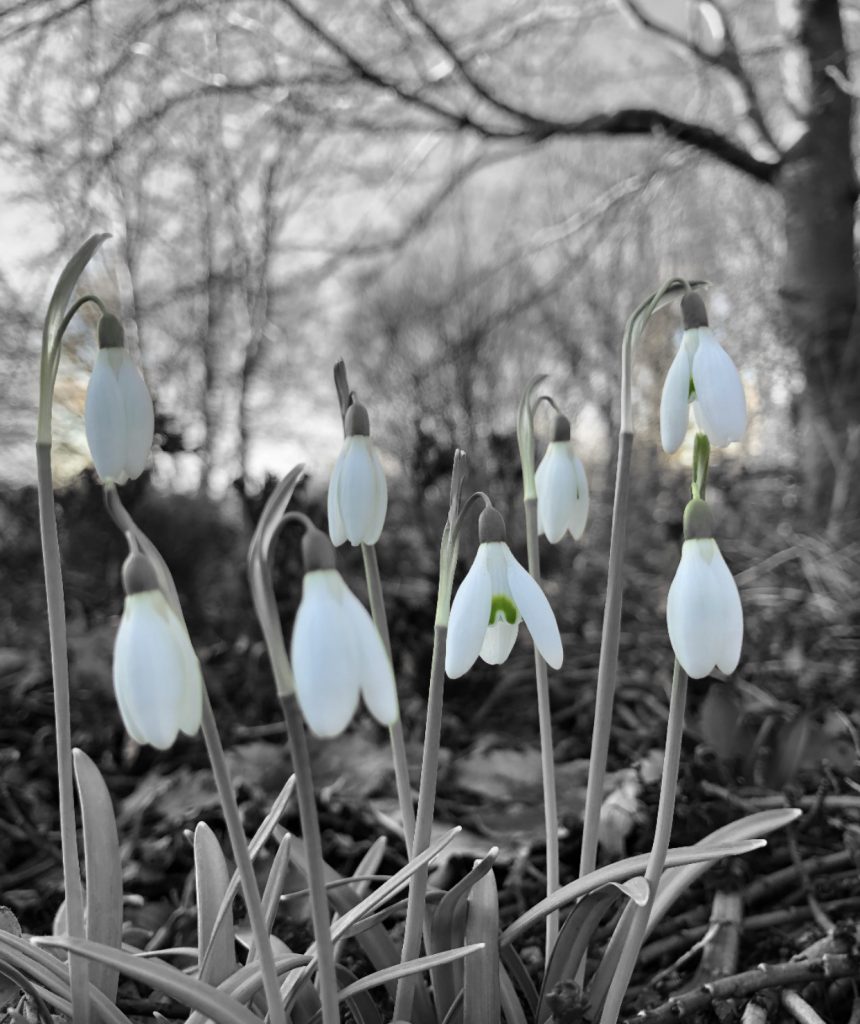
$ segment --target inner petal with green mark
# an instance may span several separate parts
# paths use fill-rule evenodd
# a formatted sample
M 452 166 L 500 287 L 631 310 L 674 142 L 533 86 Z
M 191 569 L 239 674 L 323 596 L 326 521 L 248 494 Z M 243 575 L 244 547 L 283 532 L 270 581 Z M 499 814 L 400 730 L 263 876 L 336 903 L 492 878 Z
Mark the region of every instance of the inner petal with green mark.
M 494 594 L 492 598 L 489 620 L 489 624 L 491 625 L 503 618 L 510 624 L 516 624 L 518 616 L 518 610 L 515 604 L 510 597 L 504 594 Z

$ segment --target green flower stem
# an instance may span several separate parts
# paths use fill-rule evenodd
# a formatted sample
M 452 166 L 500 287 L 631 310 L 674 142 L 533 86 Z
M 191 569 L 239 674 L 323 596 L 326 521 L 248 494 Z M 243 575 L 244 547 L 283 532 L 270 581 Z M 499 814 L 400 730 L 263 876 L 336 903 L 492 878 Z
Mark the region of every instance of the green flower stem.
M 202 729 L 232 848 L 241 881 L 249 920 L 261 969 L 263 986 L 268 1006 L 270 1024 L 287 1024 L 268 930 L 263 912 L 259 890 L 222 745 L 208 694 L 204 685 L 203 698 Z
M 303 720 L 295 695 L 278 694 L 287 730 L 296 781 L 296 786 L 303 836 L 307 857 L 308 885 L 318 967 L 318 982 L 322 1013 L 322 1024 L 337 1024 L 340 1020 L 333 945 L 331 935 L 331 922 L 325 884 L 323 853 L 309 755 Z
M 675 660 L 660 794 L 653 845 L 644 876 L 649 886 L 648 903 L 643 907 L 628 905 L 629 920 L 617 968 L 614 973 L 602 1011 L 600 1024 L 616 1024 L 644 937 L 664 867 L 670 840 L 674 811 L 683 732 L 688 677 Z
M 547 896 L 552 895 L 560 885 L 558 838 L 558 819 L 550 699 L 547 668 L 546 663 L 535 645 L 534 653 L 538 708 L 545 820 Z M 540 556 L 537 520 L 536 498 L 526 498 L 524 502 L 526 523 L 528 566 L 530 574 L 540 584 Z M 558 912 L 553 912 L 546 917 L 546 962 L 548 962 L 558 934 Z
M 407 856 L 411 858 L 414 841 L 415 819 L 402 721 L 398 716 L 398 720 L 389 727 L 389 731 L 399 806 L 403 824 Z M 384 604 L 381 580 L 375 546 L 362 543 L 361 547 L 372 616 L 386 649 L 389 659 L 393 663 L 389 630 Z
M 54 500 L 50 443 L 37 442 L 36 447 L 39 515 L 45 577 L 52 671 L 59 791 L 61 845 L 68 935 L 72 938 L 85 938 L 82 886 L 76 834 L 70 716 L 69 675 L 63 585 Z M 73 1017 L 75 1021 L 88 1022 L 90 1018 L 89 974 L 86 961 L 70 952 L 68 960 Z
M 607 593 L 604 614 L 585 809 L 579 875 L 583 877 L 594 870 L 596 862 L 600 809 L 602 803 L 617 673 L 621 610 L 623 589 L 623 570 L 626 541 L 633 433 L 630 429 L 620 432 L 610 545 Z
M 426 850 L 430 841 L 436 795 L 445 674 L 444 667 L 448 625 L 435 624 L 422 765 L 415 832 L 412 855 L 416 856 Z M 413 874 L 410 884 L 401 963 L 409 962 L 419 956 L 422 929 L 424 924 L 428 869 L 425 865 Z M 414 987 L 418 981 L 414 974 L 398 980 L 393 1021 L 410 1021 Z

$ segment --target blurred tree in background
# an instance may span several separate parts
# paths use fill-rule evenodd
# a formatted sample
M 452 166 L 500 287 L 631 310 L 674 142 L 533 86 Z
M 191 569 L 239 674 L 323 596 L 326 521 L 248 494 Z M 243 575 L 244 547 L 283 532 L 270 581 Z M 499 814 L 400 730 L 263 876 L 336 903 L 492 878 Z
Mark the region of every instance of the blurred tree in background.
M 181 449 L 195 452 L 202 486 L 244 485 L 278 436 L 320 434 L 316 402 L 333 408 L 327 367 L 339 353 L 390 402 L 379 415 L 396 427 L 389 446 L 422 482 L 436 448 L 465 445 L 483 465 L 514 421 L 512 405 L 525 375 L 544 367 L 567 384 L 574 408 L 589 408 L 588 430 L 607 439 L 614 431 L 618 339 L 628 309 L 670 273 L 704 277 L 715 282 L 714 321 L 729 330 L 759 416 L 751 445 L 772 458 L 803 456 L 810 507 L 835 524 L 857 516 L 860 458 L 860 373 L 854 233 L 856 190 L 849 60 L 858 14 L 839 0 L 777 0 L 773 3 L 651 0 L 418 4 L 417 0 L 351 0 L 335 5 L 300 0 L 111 0 L 10 0 L 0 12 L 6 235 L 21 242 L 3 255 L 0 295 L 7 328 L 0 343 L 11 396 L 9 416 L 23 419 L 32 389 L 21 351 L 32 352 L 48 254 L 67 253 L 91 230 L 111 228 L 125 269 L 118 291 L 155 391 L 163 429 Z M 672 352 L 653 338 L 641 371 L 643 387 L 654 395 Z M 63 394 L 70 407 L 81 404 L 83 373 Z M 642 425 L 653 431 L 653 404 Z

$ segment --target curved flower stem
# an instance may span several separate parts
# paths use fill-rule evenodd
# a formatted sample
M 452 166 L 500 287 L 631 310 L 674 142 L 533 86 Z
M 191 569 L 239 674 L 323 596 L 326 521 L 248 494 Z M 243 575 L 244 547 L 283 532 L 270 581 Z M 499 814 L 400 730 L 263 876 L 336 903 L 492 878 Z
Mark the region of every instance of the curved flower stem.
M 294 693 L 288 694 L 278 693 L 287 730 L 296 781 L 296 789 L 307 857 L 307 878 L 318 965 L 318 982 L 322 1013 L 322 1024 L 338 1024 L 340 1019 L 330 916 L 325 884 L 321 838 L 311 771 L 311 766 L 302 716 Z
M 545 820 L 547 897 L 557 890 L 560 882 L 558 839 L 558 818 L 550 698 L 546 663 L 535 645 L 534 653 L 538 708 Z M 529 573 L 540 584 L 540 556 L 537 521 L 536 498 L 524 498 Z M 548 962 L 558 934 L 558 912 L 553 912 L 546 917 L 546 962 Z
M 412 853 L 413 857 L 426 850 L 430 842 L 436 793 L 445 675 L 444 665 L 447 636 L 447 625 L 435 624 L 422 765 L 414 840 Z M 401 964 L 411 961 L 419 955 L 422 928 L 424 924 L 428 868 L 425 866 L 414 873 L 410 882 Z M 414 986 L 418 981 L 413 974 L 399 979 L 397 987 L 393 1020 L 408 1021 L 411 1017 Z
M 242 885 L 249 920 L 260 963 L 262 978 L 271 1024 L 287 1024 L 270 941 L 261 902 L 259 890 L 224 753 L 207 690 L 204 685 L 203 697 L 202 730 L 220 799 L 227 829 Z
M 82 886 L 76 834 L 70 716 L 69 674 L 62 574 L 54 501 L 50 443 L 36 442 L 39 515 L 45 577 L 52 672 L 58 775 L 61 845 L 68 935 L 73 938 L 85 938 Z M 70 952 L 68 959 L 73 1019 L 85 1023 L 91 1019 L 87 961 Z
M 407 857 L 411 859 L 414 841 L 415 823 L 415 814 L 413 806 L 402 721 L 400 717 L 389 727 L 389 731 L 399 806 L 403 824 Z M 361 547 L 372 616 L 387 652 L 389 660 L 393 664 L 390 636 L 384 604 L 382 586 L 375 546 L 362 543 Z
M 649 886 L 649 896 L 647 904 L 641 908 L 630 903 L 629 918 L 618 965 L 613 975 L 602 1011 L 600 1024 L 615 1024 L 637 960 L 664 867 L 672 828 L 682 741 L 687 687 L 687 675 L 675 660 L 660 794 L 653 845 L 644 876 Z
M 602 803 L 617 672 L 625 552 L 630 484 L 630 465 L 633 442 L 633 430 L 620 432 L 610 545 L 607 592 L 603 622 L 584 820 L 579 875 L 583 877 L 594 869 L 596 861 L 600 808 Z

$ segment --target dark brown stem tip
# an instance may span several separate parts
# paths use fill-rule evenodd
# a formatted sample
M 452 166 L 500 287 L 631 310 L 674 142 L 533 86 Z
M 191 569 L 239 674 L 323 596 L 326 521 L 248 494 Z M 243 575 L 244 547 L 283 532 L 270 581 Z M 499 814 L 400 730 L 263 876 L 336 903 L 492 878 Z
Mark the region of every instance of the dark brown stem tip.
M 688 292 L 681 300 L 681 311 L 685 330 L 708 326 L 708 316 L 703 297 L 697 292 Z
M 124 347 L 124 331 L 121 323 L 117 317 L 109 313 L 104 313 L 101 318 L 98 327 L 98 344 L 100 349 L 116 348 L 120 348 Z
M 478 524 L 479 543 L 506 542 L 506 530 L 503 517 L 494 507 L 488 506 L 481 513 Z
M 357 402 L 353 402 L 349 407 L 346 413 L 344 421 L 344 431 L 346 437 L 355 436 L 370 436 L 369 416 L 365 407 L 361 404 Z
M 315 527 L 309 526 L 304 534 L 301 545 L 304 568 L 306 573 L 318 570 L 325 570 L 334 569 L 336 565 L 336 559 L 335 550 L 327 535 Z
M 158 578 L 154 566 L 148 557 L 140 553 L 129 554 L 123 564 L 122 571 L 122 580 L 125 593 L 129 596 L 135 594 L 159 589 Z
M 569 419 L 559 412 L 555 418 L 553 429 L 553 441 L 569 441 L 571 437 L 571 427 Z
M 706 502 L 695 497 L 687 505 L 684 512 L 683 523 L 685 540 L 704 539 L 713 538 L 714 532 L 713 516 Z

